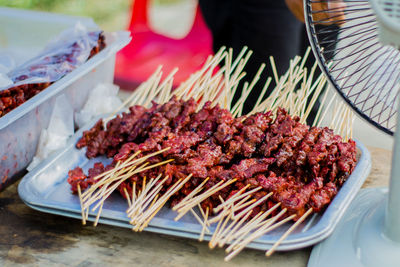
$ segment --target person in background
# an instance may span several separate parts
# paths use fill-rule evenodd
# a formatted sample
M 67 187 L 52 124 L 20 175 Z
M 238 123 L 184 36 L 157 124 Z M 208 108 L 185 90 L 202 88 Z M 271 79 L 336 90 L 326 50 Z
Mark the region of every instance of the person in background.
M 261 76 L 260 80 L 249 96 L 244 107 L 244 112 L 249 112 L 260 94 L 267 77 L 272 77 L 272 71 L 269 61 L 269 56 L 273 56 L 275 61 L 278 73 L 280 75 L 284 74 L 288 68 L 290 59 L 297 55 L 303 56 L 309 44 L 304 22 L 303 5 L 303 0 L 199 0 L 199 4 L 203 14 L 204 18 L 212 33 L 213 39 L 213 51 L 218 51 L 221 46 L 232 47 L 234 52 L 234 56 L 238 54 L 244 46 L 248 46 L 253 53 L 245 69 L 247 81 L 251 81 L 262 63 L 266 63 L 266 69 Z M 326 8 L 327 3 L 317 3 L 321 9 Z M 308 70 L 314 64 L 314 60 L 308 60 Z M 327 14 L 320 14 L 321 18 L 326 18 Z M 272 83 L 269 89 L 271 91 L 274 87 Z M 238 92 L 236 98 L 237 99 L 240 92 Z M 313 59 L 312 54 L 309 59 Z

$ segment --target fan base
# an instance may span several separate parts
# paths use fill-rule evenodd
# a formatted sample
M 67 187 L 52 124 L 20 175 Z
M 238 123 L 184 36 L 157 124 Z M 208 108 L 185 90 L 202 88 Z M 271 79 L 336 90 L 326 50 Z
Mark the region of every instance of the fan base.
M 394 242 L 384 236 L 383 232 L 384 218 L 387 201 L 388 192 L 386 188 L 362 189 L 348 209 L 331 236 L 313 248 L 308 265 L 308 267 L 331 266 L 400 266 L 400 243 Z

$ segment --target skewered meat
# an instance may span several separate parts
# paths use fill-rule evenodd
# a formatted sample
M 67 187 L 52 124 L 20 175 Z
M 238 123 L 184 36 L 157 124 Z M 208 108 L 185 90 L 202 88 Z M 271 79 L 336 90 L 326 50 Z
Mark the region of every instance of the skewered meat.
M 23 84 L 24 80 L 30 78 L 29 73 L 23 74 L 16 77 L 12 77 L 13 82 L 19 84 L 19 85 L 9 88 L 0 91 L 0 117 L 1 117 L 22 104 L 51 85 L 54 81 L 35 83 L 29 83 Z M 74 42 L 64 50 L 69 52 L 58 54 L 60 53 L 51 54 L 38 63 L 31 66 L 29 66 L 29 70 L 40 76 L 46 75 L 46 64 L 66 63 L 61 65 L 65 69 L 57 69 L 57 72 L 65 74 L 71 72 L 76 64 L 76 60 L 80 55 L 79 45 Z M 97 45 L 93 47 L 88 58 L 89 59 L 100 51 L 105 47 L 105 38 L 102 32 L 90 32 L 88 35 L 92 38 L 97 38 Z
M 130 181 L 119 187 L 122 192 L 124 186 L 130 191 L 130 182 L 135 181 L 139 187 L 143 177 L 155 177 L 160 173 L 170 176 L 167 186 L 191 173 L 193 177 L 180 191 L 171 198 L 171 205 L 176 204 L 208 177 L 205 187 L 210 188 L 221 180 L 226 181 L 236 179 L 236 181 L 203 202 L 202 207 L 211 209 L 220 203 L 219 196 L 226 199 L 248 184 L 250 188 L 263 187 L 252 197 L 259 199 L 272 191 L 271 199 L 257 207 L 256 210 L 266 210 L 278 202 L 288 210 L 286 217 L 295 213 L 299 219 L 311 206 L 316 213 L 322 211 L 330 202 L 356 165 L 356 147 L 354 141 L 345 142 L 330 129 L 313 127 L 300 123 L 297 116 L 292 117 L 283 109 L 278 109 L 276 116 L 269 112 L 234 118 L 230 112 L 217 106 L 212 107 L 210 101 L 196 113 L 197 105 L 192 99 L 185 101 L 172 97 L 170 101 L 162 105 L 154 103 L 149 109 L 137 106 L 130 109 L 130 113 L 123 113 L 107 123 L 107 130 L 103 129 L 101 120 L 91 129 L 85 132 L 76 147 L 87 147 L 86 155 L 90 158 L 102 155 L 113 156 L 115 161 L 109 166 L 115 166 L 117 161 L 127 159 L 131 154 L 140 150 L 143 155 L 169 147 L 171 148 L 161 155 L 150 159 L 153 164 L 167 159 L 175 159 L 171 163 L 148 170 L 131 177 Z M 104 166 L 96 165 L 89 172 L 87 184 L 85 178 L 79 169 L 71 171 L 69 175 L 69 181 L 75 193 L 76 183 L 81 183 L 82 189 L 91 184 L 94 177 L 92 173 L 100 173 L 105 170 Z

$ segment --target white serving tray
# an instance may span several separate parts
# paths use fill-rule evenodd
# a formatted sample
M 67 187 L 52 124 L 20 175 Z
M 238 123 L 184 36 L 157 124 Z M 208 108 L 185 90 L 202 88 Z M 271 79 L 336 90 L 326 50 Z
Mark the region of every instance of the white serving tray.
M 81 212 L 79 198 L 71 193 L 70 186 L 67 182 L 67 172 L 79 165 L 85 172 L 97 161 L 110 162 L 104 157 L 88 160 L 85 155 L 86 149 L 77 150 L 74 146 L 82 135 L 83 131 L 90 128 L 92 123 L 74 135 L 65 149 L 43 162 L 23 178 L 18 188 L 19 195 L 26 204 L 34 209 L 44 212 L 75 218 L 81 218 Z M 357 147 L 359 154 L 357 165 L 351 175 L 339 191 L 337 195 L 322 215 L 313 215 L 304 222 L 285 240 L 281 244 L 277 249 L 285 251 L 306 247 L 317 243 L 330 235 L 368 175 L 371 167 L 371 160 L 369 152 L 361 143 L 357 142 Z M 153 232 L 195 239 L 199 237 L 202 227 L 191 214 L 187 214 L 177 222 L 173 220 L 177 214 L 165 206 L 153 219 L 145 230 Z M 127 205 L 126 201 L 118 194 L 113 194 L 104 204 L 102 214 L 99 222 L 120 227 L 132 228 L 125 212 Z M 247 247 L 256 249 L 265 250 L 271 247 L 288 228 L 292 223 L 288 223 L 250 243 Z M 96 214 L 90 212 L 89 221 L 95 221 Z M 208 241 L 212 235 L 206 234 L 204 239 Z M 211 231 L 216 228 L 213 224 Z

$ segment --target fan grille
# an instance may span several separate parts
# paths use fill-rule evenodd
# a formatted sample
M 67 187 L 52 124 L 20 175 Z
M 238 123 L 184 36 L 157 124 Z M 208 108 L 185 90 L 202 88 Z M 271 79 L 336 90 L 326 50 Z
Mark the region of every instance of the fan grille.
M 400 20 L 400 3 L 399 1 L 389 0 L 379 0 L 378 3 L 385 12 L 386 15 L 398 21 Z
M 352 0 L 342 1 L 336 0 L 326 1 L 306 0 L 305 5 L 306 14 L 305 18 L 311 44 L 321 69 L 325 72 L 330 82 L 343 97 L 361 116 L 386 133 L 393 134 L 396 124 L 397 101 L 399 92 L 400 72 L 400 52 L 390 46 L 384 46 L 379 42 L 376 18 L 368 1 Z M 318 25 L 325 25 L 321 29 Z

